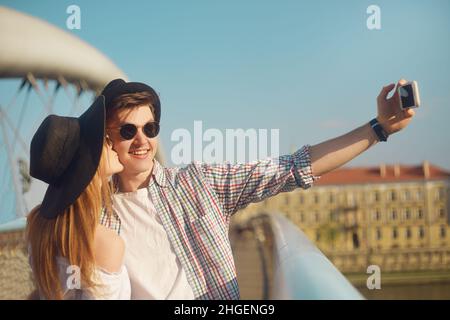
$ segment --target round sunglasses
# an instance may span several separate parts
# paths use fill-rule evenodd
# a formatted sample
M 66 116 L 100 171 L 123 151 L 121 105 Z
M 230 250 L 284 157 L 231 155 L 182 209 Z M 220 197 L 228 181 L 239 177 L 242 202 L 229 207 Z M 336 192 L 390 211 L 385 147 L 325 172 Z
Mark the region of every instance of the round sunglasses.
M 134 138 L 136 136 L 138 128 L 136 125 L 132 124 L 125 124 L 117 128 L 107 128 L 110 129 L 118 129 L 121 137 L 125 140 L 130 140 Z M 159 132 L 160 127 L 158 122 L 147 122 L 142 128 L 145 135 L 149 138 L 153 138 L 157 136 Z

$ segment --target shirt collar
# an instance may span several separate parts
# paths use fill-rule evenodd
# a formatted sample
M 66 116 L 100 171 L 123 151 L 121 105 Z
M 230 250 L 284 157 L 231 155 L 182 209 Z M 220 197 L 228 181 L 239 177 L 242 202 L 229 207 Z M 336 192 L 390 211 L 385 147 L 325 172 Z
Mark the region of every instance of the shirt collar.
M 155 159 L 153 159 L 153 167 L 151 175 L 152 176 L 147 187 L 148 188 L 149 187 L 156 181 L 157 185 L 161 187 L 166 187 L 170 184 L 166 176 L 166 173 L 163 166 Z M 113 182 L 115 186 L 118 186 L 118 179 L 119 179 L 118 175 L 114 175 L 113 178 Z M 129 192 L 121 192 L 115 187 L 116 192 L 114 193 L 119 194 L 131 193 Z
M 150 179 L 149 186 L 151 186 L 154 181 L 161 187 L 167 187 L 168 185 L 168 180 L 163 166 L 155 159 L 154 158 L 154 163 L 152 173 L 153 179 Z

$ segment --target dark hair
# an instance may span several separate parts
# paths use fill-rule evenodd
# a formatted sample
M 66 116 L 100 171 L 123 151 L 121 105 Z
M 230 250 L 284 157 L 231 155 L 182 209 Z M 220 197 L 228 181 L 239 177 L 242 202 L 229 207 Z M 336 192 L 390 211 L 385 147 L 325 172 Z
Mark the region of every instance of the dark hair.
M 149 105 L 151 111 L 154 117 L 156 117 L 155 112 L 154 106 L 157 102 L 156 99 L 159 99 L 153 95 L 149 92 L 143 91 L 144 92 L 131 93 L 127 94 L 123 94 L 115 98 L 112 103 L 111 108 L 106 108 L 106 120 L 108 121 L 117 110 L 124 109 L 129 109 L 144 105 Z

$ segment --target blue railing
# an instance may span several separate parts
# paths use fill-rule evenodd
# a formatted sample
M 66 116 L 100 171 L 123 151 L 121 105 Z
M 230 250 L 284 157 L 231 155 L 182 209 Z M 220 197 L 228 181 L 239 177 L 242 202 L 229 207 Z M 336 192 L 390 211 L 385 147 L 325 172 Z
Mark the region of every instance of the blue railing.
M 281 214 L 269 214 L 274 240 L 274 261 L 273 280 L 271 294 L 271 299 L 343 299 L 360 300 L 364 298 L 357 290 L 311 241 L 307 238 L 305 234 L 291 222 Z

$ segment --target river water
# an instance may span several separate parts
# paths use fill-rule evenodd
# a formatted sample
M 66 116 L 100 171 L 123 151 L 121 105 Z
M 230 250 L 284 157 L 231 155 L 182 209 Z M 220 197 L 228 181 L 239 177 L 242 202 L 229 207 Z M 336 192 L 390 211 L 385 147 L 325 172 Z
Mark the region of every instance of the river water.
M 363 295 L 366 299 L 373 300 L 378 300 L 382 299 L 391 300 L 395 299 L 418 300 L 416 299 L 425 300 L 431 299 L 436 300 L 442 300 L 440 299 L 450 300 L 450 282 L 445 283 L 421 284 L 391 285 L 387 285 L 383 286 L 379 289 L 370 290 L 365 287 L 356 287 Z

